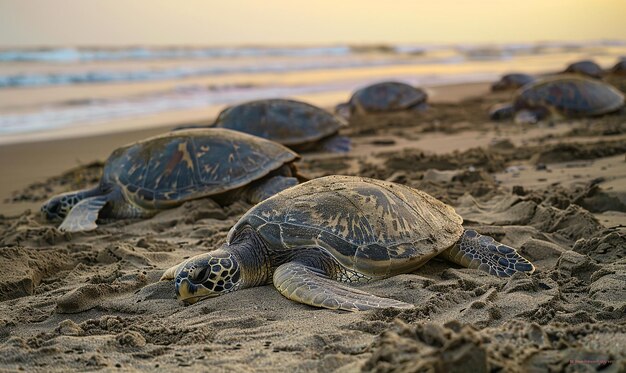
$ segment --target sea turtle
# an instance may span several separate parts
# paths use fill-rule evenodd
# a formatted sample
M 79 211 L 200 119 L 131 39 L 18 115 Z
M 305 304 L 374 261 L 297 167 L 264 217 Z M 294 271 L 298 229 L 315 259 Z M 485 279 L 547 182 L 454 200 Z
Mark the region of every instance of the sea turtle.
M 334 111 L 339 115 L 347 119 L 353 114 L 380 113 L 397 111 L 414 110 L 421 111 L 427 108 L 427 94 L 423 90 L 401 82 L 381 82 L 358 90 L 354 93 L 348 102 L 337 105 Z
M 300 157 L 284 146 L 265 139 L 225 129 L 196 129 L 168 133 L 133 143 L 115 150 L 106 162 L 99 185 L 94 188 L 66 193 L 53 197 L 42 206 L 41 210 L 49 220 L 65 219 L 58 229 L 71 232 L 92 230 L 97 227 L 96 220 L 100 218 L 136 218 L 151 217 L 161 210 L 177 206 L 188 200 L 212 196 L 217 201 L 226 203 L 234 198 L 244 197 L 255 203 L 298 183 L 292 163 Z
M 593 61 L 589 60 L 580 61 L 570 64 L 564 71 L 564 73 L 572 73 L 579 74 L 598 79 L 602 78 L 604 72 L 602 68 L 598 64 Z
M 517 89 L 535 80 L 533 76 L 527 74 L 519 73 L 510 73 L 512 74 L 507 74 L 501 77 L 501 79 L 491 85 L 491 91 L 499 91 L 512 90 Z
M 596 116 L 610 113 L 621 109 L 624 104 L 624 95 L 619 91 L 607 83 L 574 75 L 560 75 L 538 80 L 523 87 L 516 94 L 513 104 L 499 105 L 493 109 L 490 114 L 491 119 L 497 120 L 510 118 L 514 116 L 517 123 L 534 123 L 549 116 L 570 118 Z
M 179 299 L 189 303 L 241 289 L 271 283 L 287 298 L 313 306 L 354 311 L 373 308 L 394 307 L 405 308 L 413 305 L 399 301 L 377 296 L 339 284 L 367 282 L 414 271 L 438 254 L 465 267 L 480 269 L 495 276 L 506 277 L 518 272 L 533 273 L 534 266 L 510 247 L 462 226 L 462 219 L 453 208 L 418 190 L 400 184 L 361 177 L 335 175 L 311 180 L 282 192 L 253 207 L 235 224 L 228 234 L 225 244 L 219 249 L 193 257 L 167 270 L 160 280 L 175 280 L 175 288 Z
M 317 150 L 318 149 L 335 152 L 346 152 L 350 150 L 350 140 L 346 137 L 338 135 L 339 129 L 346 125 L 343 120 L 320 108 L 304 102 L 286 99 L 264 99 L 247 102 L 226 108 L 221 112 L 212 126 L 240 131 L 275 141 L 297 151 Z

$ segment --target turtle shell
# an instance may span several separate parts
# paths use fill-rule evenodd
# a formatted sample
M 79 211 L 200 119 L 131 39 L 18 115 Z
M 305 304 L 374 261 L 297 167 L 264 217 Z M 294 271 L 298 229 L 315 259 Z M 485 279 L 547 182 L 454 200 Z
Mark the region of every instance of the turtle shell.
M 573 73 L 580 74 L 599 79 L 603 74 L 603 69 L 596 63 L 590 60 L 582 60 L 584 61 L 579 61 L 571 64 L 565 69 L 564 73 Z
M 309 247 L 320 247 L 328 252 L 347 268 L 374 277 L 392 276 L 418 267 L 434 256 L 453 245 L 463 233 L 462 218 L 449 206 L 421 191 L 402 185 L 368 178 L 347 176 L 330 176 L 312 180 L 286 190 L 260 203 L 247 212 L 229 232 L 228 242 L 235 240 L 241 230 L 248 226 L 256 230 L 277 258 L 293 257 L 298 255 L 297 251 Z M 285 251 L 292 251 L 284 256 Z
M 248 102 L 228 108 L 221 112 L 216 121 L 214 126 L 240 131 L 275 141 L 288 146 L 295 146 L 315 142 L 337 133 L 343 124 L 338 118 L 322 109 L 304 102 L 282 99 L 268 99 Z
M 562 75 L 536 81 L 522 88 L 518 93 L 514 103 L 516 111 L 523 109 L 544 108 L 566 117 L 592 116 L 606 114 L 620 109 L 624 104 L 624 97 L 622 93 L 610 85 L 600 81 L 572 75 Z
M 349 102 L 356 108 L 365 112 L 382 112 L 406 110 L 427 101 L 427 94 L 422 90 L 401 82 L 382 82 L 361 89 L 355 92 Z
M 172 132 L 147 139 L 119 148 L 112 153 L 105 164 L 101 185 L 120 185 L 131 200 L 145 208 L 164 208 L 177 205 L 187 200 L 215 195 L 236 189 L 263 177 L 284 165 L 298 159 L 298 155 L 286 147 L 268 140 L 226 129 L 191 129 Z
M 517 73 L 513 73 L 511 74 L 507 74 L 501 77 L 501 79 L 493 84 L 492 85 L 492 91 L 497 91 L 517 89 L 535 80 L 535 78 L 527 74 Z

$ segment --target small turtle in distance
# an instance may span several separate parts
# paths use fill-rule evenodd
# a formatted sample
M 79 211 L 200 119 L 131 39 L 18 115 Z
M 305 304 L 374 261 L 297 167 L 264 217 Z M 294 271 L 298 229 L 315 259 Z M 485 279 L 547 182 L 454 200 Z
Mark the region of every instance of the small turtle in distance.
M 423 111 L 429 106 L 426 103 L 428 95 L 423 90 L 401 82 L 381 82 L 358 90 L 354 93 L 348 102 L 337 105 L 335 111 L 338 115 L 346 119 L 355 114 L 383 113 L 399 111 L 410 111 L 408 110 Z
M 197 129 L 167 133 L 116 149 L 106 161 L 99 185 L 94 188 L 66 193 L 53 197 L 42 206 L 41 211 L 48 220 L 64 219 L 58 229 L 69 232 L 95 230 L 97 218 L 146 218 L 154 215 L 161 210 L 178 206 L 188 200 L 210 197 L 219 202 L 227 203 L 238 198 L 245 198 L 254 204 L 299 182 L 293 164 L 299 157 L 296 153 L 277 143 L 239 132 L 222 129 Z
M 598 64 L 591 60 L 583 60 L 570 64 L 564 71 L 564 73 L 580 74 L 589 77 L 596 79 L 601 79 L 604 74 L 603 69 Z
M 320 108 L 300 101 L 285 99 L 265 99 L 242 103 L 224 109 L 210 127 L 223 128 L 239 131 L 275 141 L 299 152 L 319 150 L 334 152 L 348 152 L 350 148 L 350 141 L 347 137 L 338 135 L 339 130 L 347 124 L 343 120 Z M 179 127 L 174 130 L 184 129 L 193 127 Z
M 559 75 L 541 79 L 526 85 L 515 93 L 515 97 L 512 104 L 498 105 L 490 111 L 490 119 L 499 120 L 514 118 L 516 123 L 534 123 L 547 118 L 574 118 L 598 116 L 618 111 L 624 106 L 624 95 L 614 87 L 604 82 L 573 75 Z
M 475 268 L 500 277 L 507 277 L 519 272 L 531 274 L 535 267 L 514 249 L 476 231 L 463 229 L 462 219 L 453 208 L 418 190 L 395 183 L 361 177 L 343 176 L 329 176 L 305 182 L 271 197 L 249 210 L 230 230 L 225 244 L 219 249 L 193 257 L 167 270 L 160 280 L 174 280 L 177 297 L 188 304 L 237 290 L 272 283 L 281 294 L 294 301 L 318 307 L 354 311 L 388 307 L 411 308 L 412 304 L 377 296 L 340 283 L 361 283 L 412 272 L 437 255 L 469 268 Z
M 500 80 L 492 84 L 491 90 L 495 92 L 502 91 L 514 90 L 520 88 L 529 83 L 534 81 L 536 79 L 532 76 L 527 74 L 519 73 L 510 73 L 502 76 Z

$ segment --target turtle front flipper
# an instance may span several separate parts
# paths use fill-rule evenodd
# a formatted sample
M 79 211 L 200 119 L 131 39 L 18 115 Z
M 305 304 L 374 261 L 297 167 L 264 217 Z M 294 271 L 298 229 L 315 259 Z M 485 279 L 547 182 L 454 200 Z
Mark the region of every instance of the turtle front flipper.
M 96 222 L 100 211 L 106 204 L 110 200 L 106 194 L 102 196 L 90 197 L 82 200 L 74 206 L 58 228 L 60 231 L 67 232 L 89 231 L 97 228 Z
M 273 277 L 273 283 L 280 293 L 291 300 L 317 307 L 350 311 L 358 311 L 379 308 L 413 308 L 412 304 L 407 303 L 387 298 L 383 298 L 355 289 L 345 286 L 331 279 L 320 270 L 297 262 L 288 262 L 278 267 L 275 271 Z
M 530 274 L 534 272 L 535 268 L 527 259 L 522 256 L 513 248 L 495 241 L 492 237 L 481 235 L 473 230 L 465 230 L 458 242 L 452 247 L 441 253 L 440 256 L 453 262 L 468 268 L 478 269 L 499 277 L 508 277 L 517 272 L 521 272 Z
M 250 203 L 256 204 L 282 191 L 298 184 L 298 179 L 294 177 L 274 176 L 259 182 L 250 187 L 247 192 L 247 198 Z

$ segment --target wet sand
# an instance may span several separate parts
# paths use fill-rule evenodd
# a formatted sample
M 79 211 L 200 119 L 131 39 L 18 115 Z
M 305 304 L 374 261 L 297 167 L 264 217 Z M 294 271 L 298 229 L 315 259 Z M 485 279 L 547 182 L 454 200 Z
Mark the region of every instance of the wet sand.
M 310 177 L 334 174 L 359 175 L 389 180 L 419 188 L 452 205 L 469 226 L 515 248 L 538 267 L 534 275 L 500 279 L 436 259 L 412 273 L 361 286 L 363 290 L 417 305 L 411 310 L 388 309 L 355 313 L 312 308 L 284 298 L 271 286 L 247 289 L 186 306 L 175 300 L 173 282 L 156 282 L 164 270 L 186 258 L 219 246 L 232 224 L 251 206 L 241 201 L 222 207 L 208 199 L 189 202 L 147 220 L 122 220 L 105 223 L 92 233 L 64 234 L 40 219 L 35 209 L 51 195 L 97 183 L 105 157 L 116 147 L 174 126 L 70 139 L 0 146 L 0 171 L 9 177 L 1 184 L 0 257 L 0 368 L 30 371 L 140 370 L 283 371 L 475 371 L 517 372 L 534 371 L 624 371 L 626 367 L 626 161 L 626 113 L 598 118 L 522 126 L 509 122 L 488 122 L 485 112 L 493 103 L 506 101 L 508 94 L 487 94 L 487 84 L 450 87 L 431 93 L 432 105 L 426 113 L 355 116 L 344 134 L 353 138 L 354 148 L 348 155 L 306 153 L 298 165 L 302 173 Z

